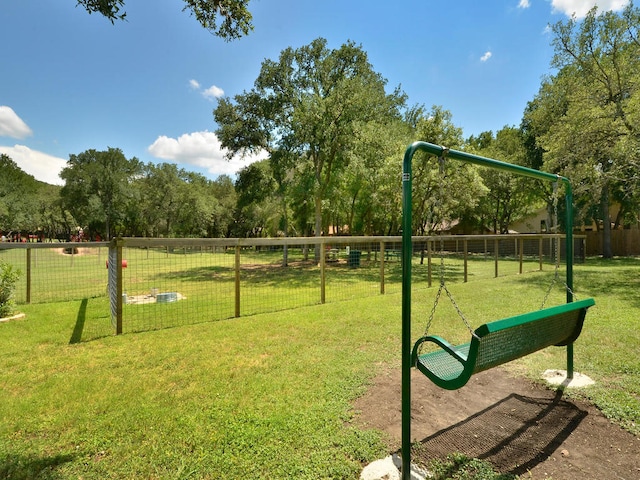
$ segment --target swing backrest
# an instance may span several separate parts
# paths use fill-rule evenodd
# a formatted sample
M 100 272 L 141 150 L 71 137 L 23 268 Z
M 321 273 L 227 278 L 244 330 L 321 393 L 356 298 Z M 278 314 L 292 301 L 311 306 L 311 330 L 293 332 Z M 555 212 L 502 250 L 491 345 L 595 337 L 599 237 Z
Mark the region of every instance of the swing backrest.
M 581 332 L 587 308 L 595 304 L 593 299 L 589 298 L 508 318 L 485 324 L 476 329 L 469 348 L 469 358 L 475 358 L 473 374 L 516 359 L 552 345 L 563 346 L 573 343 L 577 339 Z

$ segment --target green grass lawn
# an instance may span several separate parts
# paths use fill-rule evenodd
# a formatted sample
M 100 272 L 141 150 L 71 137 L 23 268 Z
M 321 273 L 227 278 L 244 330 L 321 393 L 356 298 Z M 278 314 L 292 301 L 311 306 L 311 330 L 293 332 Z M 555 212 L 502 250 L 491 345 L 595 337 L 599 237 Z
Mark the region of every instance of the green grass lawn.
M 83 330 L 107 324 L 104 298 L 20 306 L 27 319 L 0 324 L 0 478 L 85 479 L 246 479 L 261 478 L 356 479 L 363 464 L 387 454 L 383 433 L 354 427 L 352 403 L 376 373 L 389 366 L 399 368 L 401 315 L 399 291 L 383 295 L 136 334 L 83 341 Z M 582 394 L 622 426 L 639 436 L 640 380 L 639 284 L 640 259 L 604 261 L 594 259 L 576 267 L 575 287 L 580 297 L 594 296 L 597 305 L 589 311 L 582 335 L 575 345 L 575 368 L 598 382 Z M 449 285 L 458 303 L 474 325 L 539 307 L 553 272 L 545 271 Z M 546 368 L 565 368 L 564 350 L 551 348 L 510 364 L 510 368 L 534 379 Z M 442 298 L 430 331 L 453 341 L 468 341 L 468 333 L 446 299 Z M 420 288 L 414 292 L 414 339 L 422 333 L 436 289 Z M 559 287 L 548 303 L 562 302 L 564 295 Z

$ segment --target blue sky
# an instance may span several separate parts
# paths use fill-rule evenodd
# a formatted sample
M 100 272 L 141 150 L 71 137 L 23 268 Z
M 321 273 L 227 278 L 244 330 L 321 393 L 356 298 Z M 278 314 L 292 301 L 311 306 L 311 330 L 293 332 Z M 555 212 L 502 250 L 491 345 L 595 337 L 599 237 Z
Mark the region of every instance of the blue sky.
M 61 184 L 58 174 L 70 156 L 91 149 L 121 148 L 127 158 L 136 157 L 144 162 L 172 162 L 213 179 L 222 174 L 232 174 L 255 158 L 225 161 L 214 133 L 216 126 L 212 113 L 219 95 L 231 96 L 251 89 L 264 59 L 277 59 L 283 48 L 304 46 L 319 37 L 327 38 L 330 48 L 337 48 L 349 39 L 362 46 L 376 71 L 388 80 L 388 92 L 400 84 L 410 104 L 439 105 L 452 112 L 454 123 L 463 129 L 465 137 L 489 130 L 496 131 L 506 125 L 519 125 L 526 104 L 537 94 L 542 76 L 550 74 L 551 38 L 547 26 L 576 13 L 580 17 L 595 3 L 602 9 L 622 9 L 627 0 L 399 0 L 394 2 L 374 0 L 251 0 L 249 7 L 254 17 L 254 31 L 245 38 L 228 43 L 204 30 L 187 12 L 182 12 L 183 0 L 126 1 L 127 21 L 112 24 L 100 15 L 90 15 L 73 0 L 0 0 L 0 153 L 6 153 L 25 171 L 46 182 Z

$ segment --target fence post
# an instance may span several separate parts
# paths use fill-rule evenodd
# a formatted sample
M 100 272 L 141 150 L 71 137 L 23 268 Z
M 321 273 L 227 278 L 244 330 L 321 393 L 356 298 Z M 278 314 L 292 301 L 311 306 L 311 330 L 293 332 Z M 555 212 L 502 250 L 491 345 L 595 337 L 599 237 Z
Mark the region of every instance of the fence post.
M 123 328 L 123 306 L 122 249 L 124 242 L 122 238 L 114 238 L 110 243 L 107 263 L 108 273 L 108 292 L 110 300 L 112 326 L 116 329 L 116 335 L 122 334 Z
M 539 271 L 542 271 L 543 269 L 543 239 L 541 236 L 539 239 Z
M 380 245 L 380 294 L 385 294 L 385 242 L 381 240 Z
M 519 259 L 519 274 L 523 274 L 523 254 L 524 242 L 522 238 L 518 238 Z
M 29 304 L 31 303 L 31 248 L 26 249 L 26 303 Z
M 464 251 L 463 255 L 464 257 L 464 283 L 467 283 L 468 279 L 468 240 L 465 238 L 463 241 L 463 245 Z
M 235 317 L 238 318 L 240 317 L 240 245 L 236 245 L 235 250 Z
M 495 260 L 494 275 L 496 279 L 498 276 L 498 267 L 499 247 L 499 241 L 496 237 L 494 240 L 494 256 Z
M 115 265 L 117 272 L 117 309 L 116 330 L 116 334 L 122 334 L 123 328 L 123 258 L 122 251 L 124 242 L 121 237 L 116 240 L 117 248 L 117 260 Z

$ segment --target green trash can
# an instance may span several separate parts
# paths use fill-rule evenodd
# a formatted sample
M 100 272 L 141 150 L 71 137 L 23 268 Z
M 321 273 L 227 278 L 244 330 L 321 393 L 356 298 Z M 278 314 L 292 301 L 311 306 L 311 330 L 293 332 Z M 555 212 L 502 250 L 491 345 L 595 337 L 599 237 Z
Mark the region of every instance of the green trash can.
M 356 268 L 360 266 L 361 251 L 357 250 L 351 250 L 349 251 L 348 260 L 348 266 L 352 268 Z

